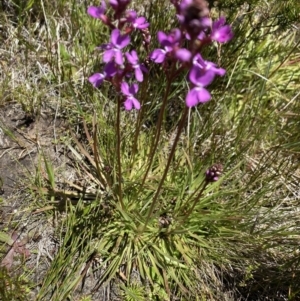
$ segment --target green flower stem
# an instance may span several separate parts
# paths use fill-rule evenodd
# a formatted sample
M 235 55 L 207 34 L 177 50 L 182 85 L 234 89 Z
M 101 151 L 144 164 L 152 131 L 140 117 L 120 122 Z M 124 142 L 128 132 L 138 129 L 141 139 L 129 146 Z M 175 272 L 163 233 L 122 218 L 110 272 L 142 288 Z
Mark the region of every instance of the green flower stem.
M 152 144 L 150 150 L 150 158 L 148 166 L 143 179 L 142 181 L 141 188 L 143 187 L 147 177 L 150 169 L 152 166 L 153 159 L 156 152 L 157 147 L 159 140 L 160 137 L 162 124 L 165 111 L 170 90 L 172 82 L 173 82 L 175 69 L 176 67 L 174 63 L 173 62 L 172 68 L 170 72 L 170 76 L 168 78 L 167 85 L 164 96 L 161 109 L 160 108 L 160 112 L 156 129 L 156 131 L 154 139 L 152 140 Z
M 162 178 L 157 189 L 154 197 L 150 207 L 147 214 L 146 221 L 143 228 L 143 229 L 142 233 L 146 227 L 153 212 L 156 204 L 158 200 L 158 197 L 160 194 L 161 189 L 165 179 L 168 173 L 171 162 L 175 153 L 176 147 L 178 143 L 185 121 L 188 111 L 188 107 L 185 107 L 180 123 L 178 127 L 178 131 L 171 150 L 166 167 L 163 174 Z
M 122 197 L 122 175 L 121 156 L 121 141 L 120 126 L 121 128 L 120 120 L 121 102 L 121 98 L 119 95 L 118 99 L 117 104 L 118 102 L 117 115 L 116 125 L 117 135 L 117 150 L 118 170 L 118 191 L 119 199 L 121 206 L 122 210 L 123 209 L 125 208 Z
M 143 115 L 144 115 L 145 107 L 144 105 L 146 101 L 146 97 L 142 97 L 141 110 L 139 110 L 137 123 L 135 127 L 135 131 L 134 140 L 132 148 L 131 166 L 131 168 L 135 161 L 135 156 L 137 152 L 137 148 L 138 136 L 139 138 L 142 123 Z M 144 80 L 142 84 L 142 88 L 140 94 L 141 95 L 146 95 L 149 82 L 148 84 L 148 79 L 149 77 L 147 73 L 144 77 Z

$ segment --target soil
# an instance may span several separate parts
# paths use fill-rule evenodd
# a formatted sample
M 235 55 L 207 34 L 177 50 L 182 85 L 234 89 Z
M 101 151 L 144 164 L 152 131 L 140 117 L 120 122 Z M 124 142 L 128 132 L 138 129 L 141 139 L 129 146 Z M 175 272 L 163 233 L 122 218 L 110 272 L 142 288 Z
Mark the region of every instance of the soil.
M 0 231 L 9 234 L 14 241 L 13 246 L 8 245 L 0 251 L 0 270 L 4 265 L 10 276 L 17 277 L 29 271 L 29 275 L 26 281 L 28 285 L 35 288 L 29 293 L 29 300 L 34 300 L 53 259 L 59 248 L 60 244 L 56 221 L 56 211 L 52 210 L 50 214 L 44 214 L 45 204 L 41 200 L 41 212 L 33 211 L 32 201 L 38 202 L 28 188 L 35 186 L 32 181 L 36 178 L 36 167 L 41 163 L 41 170 L 45 169 L 41 159 L 45 155 L 56 171 L 56 180 L 63 182 L 63 179 L 73 180 L 76 176 L 75 171 L 65 155 L 63 144 L 53 142 L 64 136 L 66 122 L 60 117 L 55 118 L 53 111 L 44 110 L 39 116 L 34 116 L 24 112 L 19 104 L 10 103 L 0 109 L 0 176 L 2 184 L 0 192 Z M 80 284 L 75 294 L 79 299 L 85 295 L 89 295 L 98 283 L 97 276 L 90 268 L 82 284 Z M 118 300 L 116 283 L 111 282 L 109 286 L 99 288 L 93 295 L 91 300 Z M 24 296 L 19 300 L 28 300 Z
M 62 129 L 64 123 L 62 119 L 54 119 L 54 117 L 44 113 L 41 116 L 37 117 L 23 111 L 20 105 L 16 104 L 8 104 L 0 109 L 0 176 L 3 183 L 1 191 L 3 199 L 8 211 L 16 210 L 20 205 L 21 199 L 17 200 L 24 188 L 24 179 L 34 175 L 36 165 L 41 154 L 41 151 L 46 152 L 46 155 L 52 162 L 59 163 L 59 156 L 57 153 L 57 147 L 53 145 L 54 134 L 59 135 L 60 128 Z M 14 202 L 8 202 L 8 199 L 15 199 Z M 3 218 L 6 219 L 5 214 Z
M 5 266 L 9 271 L 11 275 L 20 275 L 24 270 L 29 269 L 33 271 L 29 281 L 35 283 L 41 282 L 53 257 L 57 250 L 58 246 L 54 233 L 55 229 L 51 220 L 47 221 L 38 214 L 34 214 L 30 205 L 32 197 L 28 188 L 30 187 L 29 181 L 34 179 L 37 165 L 43 152 L 56 166 L 61 165 L 62 158 L 59 153 L 59 145 L 53 144 L 54 136 L 59 136 L 64 126 L 64 121 L 59 118 L 54 118 L 53 114 L 44 112 L 39 117 L 31 115 L 23 111 L 20 105 L 14 103 L 10 103 L 0 109 L 0 174 L 2 185 L 1 190 L 1 194 L 2 203 L 0 207 L 0 231 L 10 234 L 15 242 L 13 246 L 6 246 L 4 253 L 0 253 L 0 266 Z

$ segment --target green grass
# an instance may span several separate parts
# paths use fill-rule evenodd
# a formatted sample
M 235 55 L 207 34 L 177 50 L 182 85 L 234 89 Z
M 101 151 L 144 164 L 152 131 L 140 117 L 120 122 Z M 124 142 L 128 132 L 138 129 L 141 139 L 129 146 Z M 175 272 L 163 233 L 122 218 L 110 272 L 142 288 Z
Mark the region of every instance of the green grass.
M 24 110 L 42 118 L 46 112 L 58 118 L 66 118 L 66 131 L 53 136 L 53 145 L 62 150 L 63 161 L 53 160 L 46 147 L 40 151 L 35 175 L 27 180 L 26 202 L 21 207 L 29 216 L 32 212 L 46 223 L 53 219 L 51 234 L 57 243 L 57 250 L 47 260 L 47 269 L 41 276 L 36 270 L 38 285 L 19 283 L 18 272 L 1 271 L 0 280 L 8 279 L 7 290 L 0 291 L 4 298 L 27 300 L 31 291 L 36 300 L 92 300 L 98 298 L 113 300 L 109 290 L 125 300 L 247 300 L 297 300 L 300 288 L 299 251 L 299 187 L 299 90 L 299 37 L 296 29 L 297 1 L 287 1 L 281 4 L 252 1 L 251 7 L 242 6 L 243 1 L 223 1 L 219 7 L 233 25 L 235 36 L 228 44 L 205 49 L 204 55 L 208 60 L 215 61 L 227 70 L 226 76 L 215 81 L 209 88 L 213 96 L 212 100 L 189 111 L 181 135 L 176 135 L 184 110 L 184 99 L 188 88 L 184 73 L 169 85 L 159 66 L 153 66 L 140 89 L 139 98 L 144 105 L 140 113 L 121 111 L 118 117 L 117 95 L 108 82 L 96 91 L 86 80 L 92 73 L 100 70 L 101 58 L 95 47 L 107 41 L 108 29 L 87 15 L 85 1 L 28 1 L 5 1 L 0 14 L 2 20 L 1 47 L 0 99 L 3 107 L 17 102 Z M 153 48 L 157 47 L 155 35 L 158 30 L 170 30 L 176 23 L 173 12 L 166 7 L 167 1 L 156 0 L 149 6 L 138 0 L 137 7 L 144 8 L 151 25 Z M 222 163 L 225 171 L 219 181 L 205 185 L 204 172 L 215 163 Z M 167 100 L 167 110 L 164 115 L 156 151 L 152 149 L 160 107 Z M 4 225 L 0 236 L 4 237 L 11 225 Z M 141 49 L 141 40 L 138 36 L 132 44 Z M 16 288 L 15 295 L 11 295 L 11 284 Z M 92 276 L 95 280 L 83 289 Z M 218 15 L 218 8 L 214 8 L 213 15 Z M 164 99 L 166 89 L 171 91 Z M 116 119 L 121 127 L 116 128 Z M 166 164 L 170 169 L 165 173 Z

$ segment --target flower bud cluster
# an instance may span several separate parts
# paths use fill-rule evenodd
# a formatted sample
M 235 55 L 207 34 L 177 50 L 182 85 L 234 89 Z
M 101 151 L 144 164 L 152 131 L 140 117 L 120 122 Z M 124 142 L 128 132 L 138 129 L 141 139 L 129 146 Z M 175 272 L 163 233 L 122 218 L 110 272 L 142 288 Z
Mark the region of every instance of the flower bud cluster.
M 217 163 L 213 165 L 205 172 L 205 178 L 207 182 L 214 182 L 218 181 L 221 175 L 222 175 L 223 169 L 223 165 L 219 163 Z

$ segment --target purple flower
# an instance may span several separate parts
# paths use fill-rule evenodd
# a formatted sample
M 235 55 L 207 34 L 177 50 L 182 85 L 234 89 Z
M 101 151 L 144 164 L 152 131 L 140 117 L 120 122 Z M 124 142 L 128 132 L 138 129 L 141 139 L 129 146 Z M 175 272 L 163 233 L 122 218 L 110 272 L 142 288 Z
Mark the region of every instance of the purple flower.
M 161 31 L 158 32 L 158 39 L 161 45 L 165 47 L 166 48 L 171 49 L 178 44 L 181 38 L 181 33 L 179 29 L 176 28 L 172 30 L 169 35 L 168 35 Z
M 89 80 L 89 81 L 95 88 L 100 86 L 106 77 L 107 76 L 103 73 L 96 73 L 91 76 L 90 76 L 88 80 Z
M 230 25 L 225 25 L 226 19 L 223 17 L 220 18 L 220 19 L 214 22 L 213 22 L 211 35 L 211 39 L 221 43 L 223 43 L 227 42 L 232 39 L 233 35 L 232 29 L 231 29 Z
M 133 24 L 134 28 L 140 29 L 144 29 L 149 27 L 149 23 L 147 21 L 145 17 L 138 17 Z
M 226 71 L 226 70 L 222 68 L 218 68 L 216 64 L 212 62 L 208 61 L 205 61 L 200 54 L 196 54 L 193 59 L 193 67 L 191 68 L 202 69 L 206 71 L 211 71 L 216 75 L 221 76 L 225 75 Z
M 186 103 L 188 107 L 193 107 L 199 103 L 203 103 L 209 101 L 211 97 L 210 93 L 204 88 L 209 85 L 214 79 L 216 75 L 222 76 L 226 73 L 225 69 L 217 67 L 215 63 L 209 61 L 205 61 L 200 54 L 196 54 L 193 60 L 193 65 L 189 74 L 189 79 L 195 86 L 187 95 L 186 99 Z
M 158 40 L 160 44 L 165 48 L 163 49 L 155 49 L 150 55 L 150 59 L 154 61 L 156 63 L 162 63 L 165 59 L 166 55 L 174 50 L 175 50 L 178 45 L 181 38 L 181 33 L 179 29 L 175 29 L 168 35 L 161 31 L 158 32 Z
M 136 20 L 137 16 L 137 13 L 133 10 L 129 10 L 125 12 L 126 17 L 126 21 L 130 23 L 132 23 Z
M 165 57 L 167 53 L 167 51 L 163 49 L 155 49 L 150 55 L 150 59 L 152 60 L 156 63 L 162 63 L 165 59 Z
M 194 84 L 194 88 L 191 89 L 188 93 L 186 97 L 186 106 L 191 107 L 195 106 L 200 103 L 204 103 L 210 100 L 211 96 L 208 90 L 204 88 L 209 85 L 213 80 L 215 76 L 214 72 L 212 71 L 207 71 L 203 69 L 197 68 L 192 68 L 192 69 L 189 75 L 189 80 Z
M 149 27 L 149 23 L 147 21 L 145 17 L 137 17 L 137 13 L 133 10 L 126 12 L 127 18 L 126 17 L 127 21 L 128 22 L 132 23 L 133 27 L 137 29 L 144 29 L 148 27 Z
M 121 85 L 121 91 L 126 97 L 124 104 L 125 109 L 127 110 L 131 110 L 133 107 L 138 110 L 140 109 L 140 105 L 139 101 L 133 96 L 138 92 L 138 85 L 136 84 L 134 84 L 130 86 L 126 82 L 122 82 Z
M 89 77 L 89 82 L 95 87 L 99 87 L 105 79 L 113 76 L 116 74 L 117 70 L 113 61 L 106 64 L 103 73 L 96 73 Z
M 144 81 L 143 80 L 143 72 L 147 72 L 148 71 L 144 65 L 140 64 L 139 65 L 139 60 L 137 54 L 138 53 L 134 50 L 132 50 L 130 54 L 130 52 L 125 53 L 127 59 L 134 69 L 135 75 L 136 80 L 140 82 Z
M 107 63 L 113 59 L 114 58 L 116 63 L 119 65 L 123 65 L 123 55 L 121 49 L 122 49 L 127 46 L 130 42 L 130 37 L 127 35 L 121 35 L 119 30 L 118 29 L 114 29 L 111 34 L 110 42 L 111 43 L 100 46 L 100 48 L 105 49 L 105 51 L 103 55 L 103 61 Z
M 106 5 L 105 1 L 102 1 L 100 6 L 99 7 L 93 6 L 89 6 L 87 12 L 88 14 L 94 18 L 100 18 L 100 20 L 103 16 L 106 10 Z

